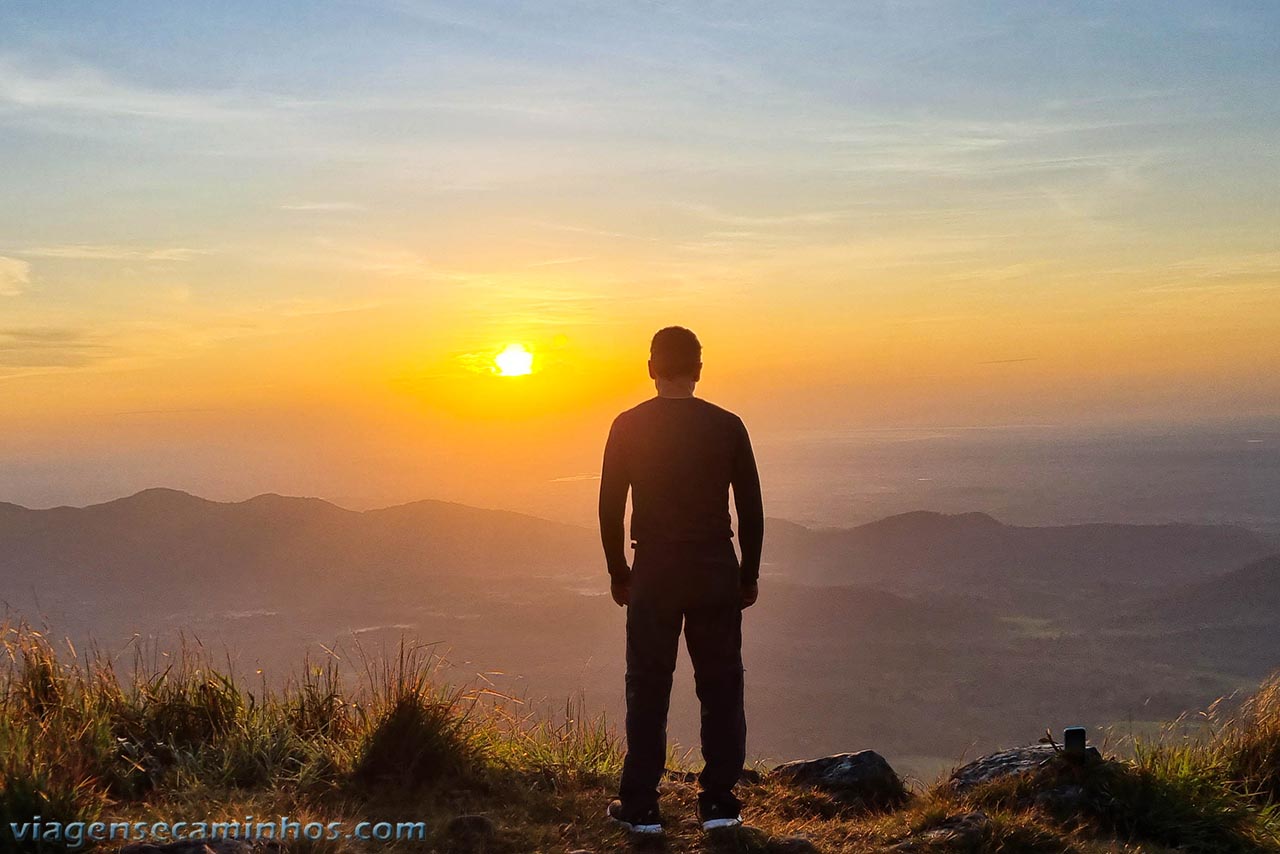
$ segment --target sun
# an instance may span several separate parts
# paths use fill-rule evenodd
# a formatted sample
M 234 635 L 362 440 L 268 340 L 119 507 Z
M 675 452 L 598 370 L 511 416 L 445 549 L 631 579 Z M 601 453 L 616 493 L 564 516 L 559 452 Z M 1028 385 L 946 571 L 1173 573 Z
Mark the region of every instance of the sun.
M 532 373 L 533 355 L 523 344 L 514 343 L 506 346 L 507 347 L 494 358 L 498 375 L 507 377 L 528 375 Z

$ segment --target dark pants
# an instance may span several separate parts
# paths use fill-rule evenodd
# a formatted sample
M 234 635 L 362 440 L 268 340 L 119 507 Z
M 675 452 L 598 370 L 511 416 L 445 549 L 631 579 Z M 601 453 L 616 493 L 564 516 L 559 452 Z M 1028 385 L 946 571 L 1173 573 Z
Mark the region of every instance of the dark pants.
M 744 674 L 741 653 L 741 609 L 739 563 L 731 540 L 704 543 L 639 543 L 634 557 L 626 633 L 626 730 L 628 749 L 624 763 L 619 797 L 624 803 L 645 806 L 655 803 L 667 753 L 666 729 L 669 700 L 682 625 L 695 677 L 696 692 L 701 704 L 701 744 L 705 767 L 699 779 L 705 798 L 727 798 L 742 773 L 745 757 Z

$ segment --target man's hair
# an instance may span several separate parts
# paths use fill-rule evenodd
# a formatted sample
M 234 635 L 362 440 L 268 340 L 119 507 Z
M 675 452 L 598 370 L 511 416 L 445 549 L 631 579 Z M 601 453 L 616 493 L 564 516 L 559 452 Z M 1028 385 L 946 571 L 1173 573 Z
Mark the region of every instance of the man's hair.
M 671 379 L 692 377 L 697 373 L 701 360 L 701 344 L 693 332 L 686 328 L 677 326 L 662 328 L 653 336 L 650 356 L 654 371 L 660 378 Z

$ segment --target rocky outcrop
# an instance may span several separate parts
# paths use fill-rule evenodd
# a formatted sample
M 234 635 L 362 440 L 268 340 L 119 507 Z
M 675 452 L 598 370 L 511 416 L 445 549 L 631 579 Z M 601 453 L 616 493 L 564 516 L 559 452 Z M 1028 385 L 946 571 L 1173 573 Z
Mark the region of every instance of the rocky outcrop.
M 767 850 L 770 854 L 821 854 L 821 850 L 805 835 L 792 835 L 783 837 L 775 837 L 770 840 Z
M 1054 748 L 1047 744 L 1037 744 L 1004 750 L 981 757 L 960 767 L 953 772 L 949 780 L 952 787 L 959 792 L 964 792 L 994 779 L 1031 772 L 1040 768 L 1056 755 Z
M 1061 751 L 1052 744 L 1034 744 L 1000 751 L 977 759 L 955 770 L 949 779 L 950 785 L 958 792 L 964 792 L 993 780 L 1037 771 L 1053 761 L 1063 757 Z M 1096 748 L 1091 747 L 1086 750 L 1084 762 L 1096 762 L 1101 758 Z
M 816 759 L 790 762 L 777 766 L 769 775 L 796 786 L 811 786 L 836 796 L 844 801 L 874 807 L 892 806 L 905 800 L 907 796 L 906 788 L 894 770 L 882 756 L 870 749 L 858 752 L 838 754 Z

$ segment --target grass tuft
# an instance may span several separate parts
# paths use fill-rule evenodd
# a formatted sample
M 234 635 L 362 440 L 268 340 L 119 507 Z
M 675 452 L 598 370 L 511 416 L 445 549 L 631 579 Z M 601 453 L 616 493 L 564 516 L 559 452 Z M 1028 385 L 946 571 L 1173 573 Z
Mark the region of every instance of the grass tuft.
M 389 656 L 358 655 L 353 686 L 343 681 L 352 666 L 333 653 L 321 666 L 305 660 L 300 675 L 279 687 L 247 686 L 211 662 L 200 644 L 185 644 L 174 656 L 136 654 L 132 673 L 120 677 L 107 657 L 61 650 L 42 630 L 4 624 L 0 677 L 0 827 L 41 816 L 45 822 L 288 815 L 318 821 L 421 820 L 438 840 L 458 814 L 482 814 L 495 823 L 485 849 L 492 854 L 560 850 L 625 851 L 629 844 L 602 820 L 604 807 L 616 788 L 623 747 L 605 718 L 589 714 L 581 697 L 554 715 L 539 714 L 515 699 L 444 686 L 433 648 L 402 644 Z M 1136 744 L 1129 757 L 1083 767 L 1056 760 L 1030 775 L 998 780 L 962 794 L 941 782 L 883 810 L 860 810 L 818 790 L 793 787 L 768 776 L 742 788 L 753 830 L 706 840 L 693 819 L 697 792 L 686 754 L 673 750 L 663 805 L 672 823 L 666 851 L 860 851 L 867 850 L 1061 852 L 1165 850 L 1280 853 L 1280 680 L 1274 678 L 1244 702 L 1214 706 L 1194 739 L 1166 737 Z M 17 840 L 0 836 L 0 852 L 66 850 L 59 844 Z M 353 849 L 337 841 L 296 842 L 291 850 L 334 852 Z M 421 850 L 421 841 L 376 844 L 392 850 Z

